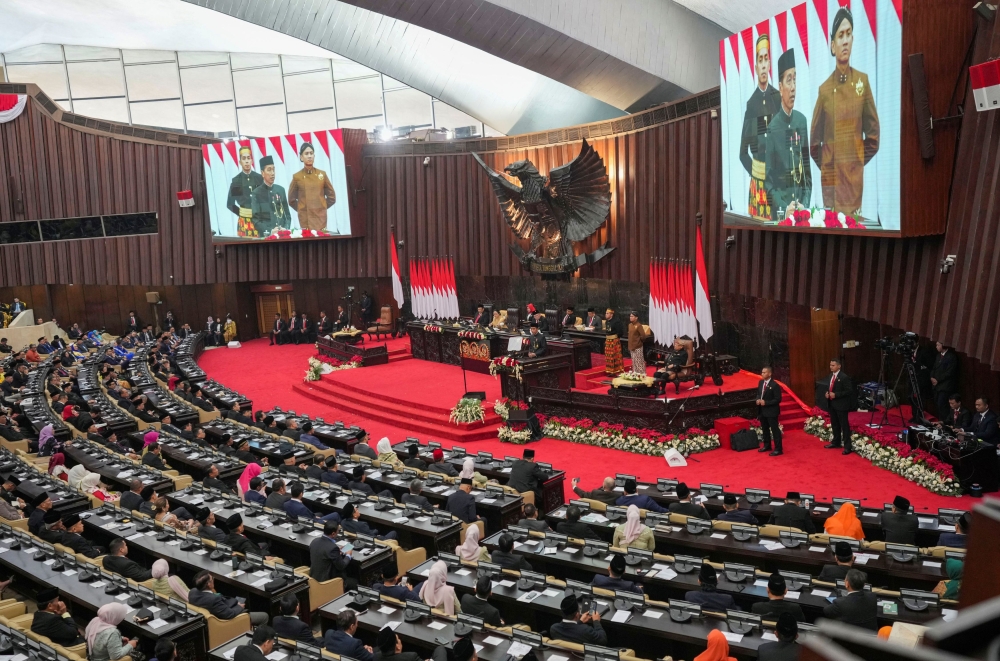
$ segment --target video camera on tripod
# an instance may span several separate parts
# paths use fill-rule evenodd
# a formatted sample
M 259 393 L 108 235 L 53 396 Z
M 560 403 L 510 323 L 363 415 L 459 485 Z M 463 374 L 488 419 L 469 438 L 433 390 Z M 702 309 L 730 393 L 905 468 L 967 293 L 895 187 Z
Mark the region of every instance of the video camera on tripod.
M 924 405 L 918 381 L 914 359 L 914 353 L 919 343 L 919 336 L 913 332 L 905 332 L 895 338 L 887 336 L 875 341 L 874 346 L 883 353 L 875 392 L 884 392 L 884 404 L 880 426 L 885 425 L 888 421 L 890 408 L 898 408 L 902 425 L 905 425 L 907 419 L 902 410 L 898 390 L 905 373 L 910 389 L 910 398 L 912 409 L 910 419 L 926 423 L 923 415 Z M 894 353 L 903 357 L 903 366 L 891 390 L 888 383 L 889 357 Z M 873 407 L 871 420 L 868 426 L 873 426 L 876 411 Z
M 880 350 L 887 353 L 894 353 L 906 356 L 911 360 L 914 350 L 917 348 L 919 341 L 917 334 L 912 332 L 906 332 L 895 338 L 888 336 L 879 339 L 875 341 L 874 346 Z

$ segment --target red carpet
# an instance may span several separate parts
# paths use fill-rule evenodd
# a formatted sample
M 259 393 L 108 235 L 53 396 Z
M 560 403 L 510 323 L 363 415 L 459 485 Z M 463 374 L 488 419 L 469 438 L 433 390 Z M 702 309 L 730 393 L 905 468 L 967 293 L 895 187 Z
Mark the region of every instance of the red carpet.
M 685 468 L 669 469 L 663 459 L 545 439 L 533 445 L 539 458 L 567 471 L 567 478 L 580 477 L 584 488 L 595 488 L 603 477 L 618 471 L 638 474 L 641 479 L 653 480 L 657 477 L 673 477 L 694 485 L 703 482 L 720 483 L 737 492 L 747 487 L 768 489 L 779 495 L 791 489 L 813 494 L 824 501 L 836 496 L 860 498 L 872 506 L 891 501 L 897 493 L 909 498 L 919 512 L 944 507 L 967 507 L 966 500 L 938 496 L 887 471 L 881 470 L 855 455 L 843 457 L 839 452 L 823 449 L 823 442 L 802 432 L 801 423 L 785 425 L 785 456 L 773 458 L 753 451 L 738 454 L 722 449 L 691 456 Z M 307 358 L 315 353 L 313 345 L 269 347 L 266 339 L 246 343 L 241 349 L 219 349 L 205 352 L 199 362 L 209 376 L 253 399 L 255 410 L 274 406 L 364 426 L 375 439 L 387 435 L 394 443 L 408 436 L 441 441 L 447 448 L 456 443 L 432 434 L 414 433 L 412 425 L 388 424 L 381 410 L 362 415 L 332 404 L 320 403 L 292 389 L 303 382 Z M 383 368 L 348 370 L 329 376 L 330 380 L 349 376 L 350 382 L 369 390 L 383 388 L 386 395 L 397 398 L 412 397 L 423 405 L 449 410 L 461 393 L 461 371 L 413 359 L 393 362 Z M 493 437 L 475 442 L 475 450 L 491 451 L 498 456 L 520 454 L 521 448 L 503 444 Z M 487 388 L 489 404 L 498 396 L 499 384 L 490 377 L 468 374 L 470 390 L 475 376 L 478 389 Z M 378 370 L 393 367 L 407 371 L 398 384 L 381 382 Z M 406 338 L 388 343 L 390 351 L 409 343 Z M 451 378 L 436 369 L 455 370 Z M 432 381 L 427 374 L 438 375 Z

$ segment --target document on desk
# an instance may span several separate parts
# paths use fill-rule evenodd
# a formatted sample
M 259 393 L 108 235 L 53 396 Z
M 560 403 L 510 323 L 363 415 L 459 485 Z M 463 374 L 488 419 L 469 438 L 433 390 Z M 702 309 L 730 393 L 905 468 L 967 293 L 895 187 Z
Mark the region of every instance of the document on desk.
M 660 619 L 664 613 L 662 611 L 650 610 L 645 610 L 642 615 L 645 617 L 652 619 Z
M 224 658 L 231 660 L 234 658 L 235 653 L 237 649 L 237 647 L 233 647 L 233 648 L 227 651 L 223 654 Z
M 281 661 L 287 657 L 286 653 L 278 651 L 274 651 L 264 657 L 271 661 Z
M 458 569 L 455 573 L 458 575 L 463 576 L 467 576 L 471 574 L 471 571 L 467 569 Z
M 403 524 L 408 523 L 409 519 L 406 517 L 399 517 L 392 519 L 392 522 L 398 524 Z
M 507 650 L 507 654 L 516 658 L 520 658 L 532 651 L 532 647 L 520 642 L 513 642 Z
M 441 622 L 435 621 L 431 621 L 427 626 L 432 629 L 436 630 L 440 630 L 446 628 L 446 624 Z
M 546 589 L 543 593 L 544 596 L 549 597 L 560 597 L 563 593 L 558 590 L 552 589 Z
M 778 640 L 775 634 L 774 634 L 770 632 L 766 632 L 762 633 L 761 638 L 765 640 L 777 642 Z
M 786 599 L 798 600 L 800 598 L 801 592 L 799 591 L 787 591 L 785 595 Z
M 505 640 L 495 636 L 489 636 L 483 640 L 483 644 L 487 645 L 494 646 L 501 644 Z M 551 661 L 552 657 L 549 657 Z
M 389 606 L 383 606 L 378 609 L 378 612 L 386 615 L 390 615 L 395 613 L 397 610 Z
M 722 632 L 728 642 L 733 643 L 737 643 L 741 642 L 744 636 L 741 634 L 737 634 L 730 632 Z
M 507 579 L 499 581 L 494 581 L 492 584 L 494 588 L 499 586 L 500 587 L 513 587 L 515 584 L 515 582 Z
M 537 599 L 541 594 L 539 591 L 532 590 L 519 597 L 517 601 L 526 603 L 530 603 Z
M 807 549 L 811 552 L 825 552 L 828 548 L 824 546 L 811 546 Z
M 144 536 L 144 534 L 140 532 L 138 532 L 126 538 L 126 539 L 130 541 L 140 538 Z
M 942 562 L 924 560 L 922 564 L 924 567 L 940 569 Z
M 756 587 L 767 587 L 768 585 L 768 580 L 766 579 L 757 579 L 754 583 L 755 588 Z
M 626 610 L 617 610 L 610 620 L 617 623 L 624 623 L 628 621 L 631 616 L 631 612 Z
M 157 618 L 152 620 L 147 624 L 154 630 L 165 626 L 169 623 L 161 618 Z
M 503 473 L 511 473 L 512 471 L 512 467 L 507 467 L 500 470 Z
M 483 504 L 493 504 L 497 501 L 496 500 L 495 498 L 484 498 L 479 501 L 479 502 Z
M 713 533 L 710 538 L 717 539 L 725 539 L 726 535 L 723 533 Z
M 831 591 L 813 589 L 810 593 L 814 596 L 825 598 L 831 595 Z
M 545 555 L 554 555 L 559 552 L 557 547 L 545 547 L 543 553 Z
M 251 584 L 254 587 L 262 587 L 271 581 L 270 576 L 261 578 Z

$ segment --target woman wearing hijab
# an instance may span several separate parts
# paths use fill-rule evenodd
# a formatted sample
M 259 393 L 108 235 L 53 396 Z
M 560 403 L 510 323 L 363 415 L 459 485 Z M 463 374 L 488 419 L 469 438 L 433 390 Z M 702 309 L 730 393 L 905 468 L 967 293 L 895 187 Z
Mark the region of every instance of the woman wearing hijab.
M 377 460 L 384 463 L 388 463 L 397 466 L 402 467 L 403 465 L 397 455 L 392 449 L 391 443 L 387 437 L 383 437 L 377 444 Z
M 964 568 L 964 563 L 960 560 L 956 558 L 948 558 L 945 563 L 945 570 L 949 580 L 940 581 L 933 591 L 938 594 L 943 599 L 957 600 L 961 586 Z
M 154 429 L 150 429 L 143 437 L 143 454 L 145 454 L 145 451 L 151 443 L 158 442 L 159 432 Z
M 694 661 L 737 661 L 734 657 L 730 656 L 728 642 L 724 634 L 719 629 L 714 629 L 707 635 L 707 646 L 706 650 L 694 658 Z
M 630 504 L 627 509 L 626 522 L 617 526 L 614 532 L 613 541 L 613 546 L 619 548 L 635 548 L 649 550 L 655 550 L 655 539 L 650 528 L 641 522 L 639 507 Z
M 490 555 L 486 548 L 479 545 L 480 533 L 477 525 L 469 525 L 466 530 L 465 539 L 464 544 L 457 546 L 455 552 L 463 560 L 469 562 L 490 561 Z
M 448 616 L 453 616 L 461 610 L 457 596 L 453 587 L 447 585 L 447 566 L 444 561 L 439 560 L 432 565 L 427 578 L 420 589 L 419 594 L 422 601 L 433 608 L 442 609 Z
M 237 489 L 239 497 L 246 501 L 245 494 L 251 491 L 250 483 L 252 479 L 260 475 L 262 469 L 260 465 L 255 463 L 248 463 L 245 467 L 237 482 Z
M 76 405 L 71 404 L 67 404 L 63 409 L 62 414 L 62 418 L 64 422 L 72 422 L 72 420 L 78 416 L 78 411 Z
M 157 593 L 171 597 L 176 597 L 186 602 L 188 601 L 188 588 L 184 582 L 177 576 L 169 574 L 169 566 L 166 560 L 162 559 L 158 559 L 153 563 L 151 571 L 152 577 L 151 588 Z
M 82 480 L 90 473 L 82 464 L 78 464 L 69 470 L 67 481 L 70 487 L 78 490 L 82 490 Z
M 119 500 L 119 496 L 110 492 L 106 488 L 101 482 L 101 476 L 96 473 L 88 472 L 81 482 L 81 491 L 94 496 L 104 502 L 115 502 Z
M 68 480 L 68 472 L 65 467 L 65 455 L 61 452 L 56 452 L 49 457 L 48 473 L 54 477 L 65 481 Z
M 827 519 L 824 525 L 824 530 L 828 535 L 832 535 L 852 538 L 860 541 L 865 539 L 861 523 L 856 514 L 856 507 L 851 503 L 843 503 L 837 513 Z
M 459 474 L 459 479 L 472 479 L 474 487 L 481 488 L 488 482 L 486 477 L 475 470 L 475 461 L 473 457 L 466 457 L 463 463 L 463 467 Z
M 129 610 L 125 604 L 117 601 L 101 606 L 97 612 L 97 616 L 90 621 L 85 630 L 88 652 L 88 658 L 92 661 L 109 661 L 131 655 L 137 644 L 137 639 L 130 640 L 123 636 L 116 626 L 125 618 Z
M 50 456 L 56 452 L 57 439 L 55 437 L 53 424 L 48 424 L 43 427 L 39 434 L 38 447 L 38 456 Z

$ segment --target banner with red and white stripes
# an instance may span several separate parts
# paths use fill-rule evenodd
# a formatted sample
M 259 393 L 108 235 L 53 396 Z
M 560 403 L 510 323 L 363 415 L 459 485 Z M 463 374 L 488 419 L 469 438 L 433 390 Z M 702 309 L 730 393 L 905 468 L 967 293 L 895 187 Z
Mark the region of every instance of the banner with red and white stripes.
M 695 314 L 696 305 L 692 266 L 689 261 L 669 259 L 653 259 L 650 266 L 650 307 L 649 325 L 658 343 L 665 346 L 676 337 L 686 336 L 696 339 L 698 332 L 697 320 Z
M 21 114 L 26 106 L 27 100 L 27 95 L 23 94 L 0 94 L 0 124 L 14 120 Z
M 1000 60 L 994 60 L 970 67 L 970 79 L 976 105 L 978 111 L 992 110 L 1000 108 Z
M 419 319 L 455 319 L 460 317 L 453 260 L 449 257 L 418 257 L 410 260 L 409 265 L 412 313 Z

